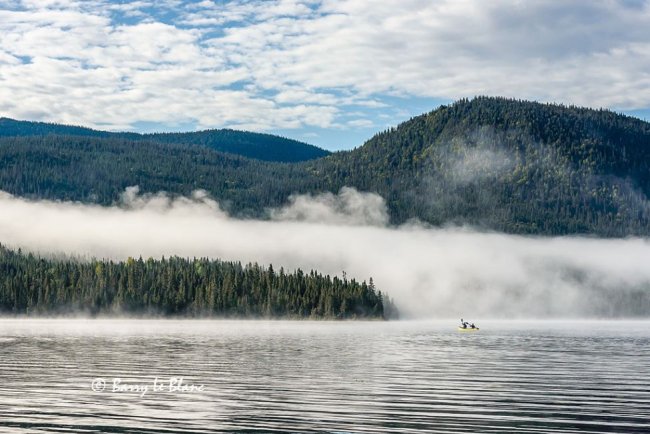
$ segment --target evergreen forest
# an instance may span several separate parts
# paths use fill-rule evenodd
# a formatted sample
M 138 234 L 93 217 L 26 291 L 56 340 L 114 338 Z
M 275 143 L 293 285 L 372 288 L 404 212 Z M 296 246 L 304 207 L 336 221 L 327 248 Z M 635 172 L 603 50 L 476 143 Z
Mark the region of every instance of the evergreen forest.
M 257 265 L 206 259 L 171 257 L 158 260 L 129 258 L 125 261 L 95 260 L 81 260 L 74 258 L 46 258 L 0 246 L 0 312 L 4 314 L 23 315 L 58 315 L 75 314 L 98 315 L 171 316 L 245 318 L 380 319 L 397 317 L 397 311 L 391 299 L 375 288 L 371 277 L 368 283 L 336 277 L 324 276 L 314 271 L 305 273 L 301 270 L 290 272 Z

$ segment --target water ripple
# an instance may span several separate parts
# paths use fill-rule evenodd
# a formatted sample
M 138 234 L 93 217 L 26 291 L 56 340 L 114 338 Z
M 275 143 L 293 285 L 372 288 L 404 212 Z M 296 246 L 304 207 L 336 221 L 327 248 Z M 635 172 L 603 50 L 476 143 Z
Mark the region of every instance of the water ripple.
M 86 432 L 141 433 L 166 432 L 389 432 L 410 433 L 429 432 L 592 433 L 611 432 L 650 433 L 650 323 L 578 322 L 481 323 L 482 331 L 471 335 L 457 333 L 454 324 L 430 322 L 357 323 L 232 321 L 26 320 L 0 320 L 0 432 Z M 155 376 L 165 384 L 171 377 L 182 377 L 185 384 L 205 385 L 203 392 L 185 393 L 162 391 L 111 391 L 113 378 L 120 378 L 123 384 L 152 386 Z M 95 377 L 107 380 L 106 390 L 96 393 L 90 386 Z

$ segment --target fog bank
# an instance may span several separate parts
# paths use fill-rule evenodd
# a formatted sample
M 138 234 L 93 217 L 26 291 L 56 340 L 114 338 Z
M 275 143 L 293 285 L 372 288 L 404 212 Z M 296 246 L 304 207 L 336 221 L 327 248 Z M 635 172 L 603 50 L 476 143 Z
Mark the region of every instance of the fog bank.
M 396 227 L 387 227 L 388 215 L 384 201 L 380 196 L 344 187 L 338 195 L 294 196 L 284 208 L 269 210 L 271 221 L 240 220 L 229 217 L 205 192 L 197 191 L 191 197 L 171 199 L 165 194 L 139 196 L 137 187 L 130 187 L 125 192 L 119 205 L 108 207 L 67 202 L 31 201 L 0 192 L 0 242 L 8 246 L 46 254 L 59 253 L 118 259 L 141 256 L 158 258 L 163 256 L 207 257 L 246 262 L 272 263 L 275 268 L 315 270 L 328 274 L 342 274 L 362 280 L 372 276 L 378 288 L 388 293 L 407 317 L 569 317 L 649 314 L 650 310 L 650 243 L 644 239 L 597 239 L 573 237 L 538 238 L 479 232 L 466 228 L 431 229 L 415 224 Z

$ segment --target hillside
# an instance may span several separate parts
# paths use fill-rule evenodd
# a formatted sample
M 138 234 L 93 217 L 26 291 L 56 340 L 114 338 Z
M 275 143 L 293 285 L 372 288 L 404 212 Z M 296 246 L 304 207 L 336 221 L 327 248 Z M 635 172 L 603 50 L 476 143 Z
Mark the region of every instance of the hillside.
M 26 137 L 52 135 L 76 136 L 119 139 L 137 141 L 157 142 L 182 145 L 198 145 L 207 147 L 218 151 L 266 161 L 289 162 L 298 162 L 327 156 L 329 152 L 315 146 L 290 139 L 272 135 L 226 129 L 179 133 L 161 133 L 143 134 L 124 132 L 117 133 L 102 131 L 81 127 L 38 122 L 21 121 L 5 118 L 0 118 L 0 137 Z
M 381 194 L 388 202 L 392 223 L 399 224 L 413 218 L 433 225 L 462 224 L 511 233 L 548 235 L 587 234 L 605 236 L 650 235 L 650 124 L 607 111 L 484 97 L 456 102 L 415 118 L 375 136 L 354 151 L 334 153 L 324 158 L 293 164 L 257 161 L 215 151 L 207 147 L 131 140 L 125 137 L 41 136 L 0 138 L 0 188 L 17 195 L 77 200 L 113 204 L 127 185 L 139 185 L 145 193 L 163 190 L 184 195 L 199 187 L 208 191 L 236 216 L 264 217 L 266 208 L 283 205 L 291 193 L 337 192 L 343 185 Z

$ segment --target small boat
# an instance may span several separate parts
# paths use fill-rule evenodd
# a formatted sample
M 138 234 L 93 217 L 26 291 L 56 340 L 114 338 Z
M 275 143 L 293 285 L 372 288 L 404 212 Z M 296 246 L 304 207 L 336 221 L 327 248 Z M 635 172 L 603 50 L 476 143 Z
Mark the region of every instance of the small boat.
M 473 328 L 469 327 L 465 328 L 459 326 L 458 329 L 461 332 L 474 332 L 479 330 L 479 328 L 477 327 Z

